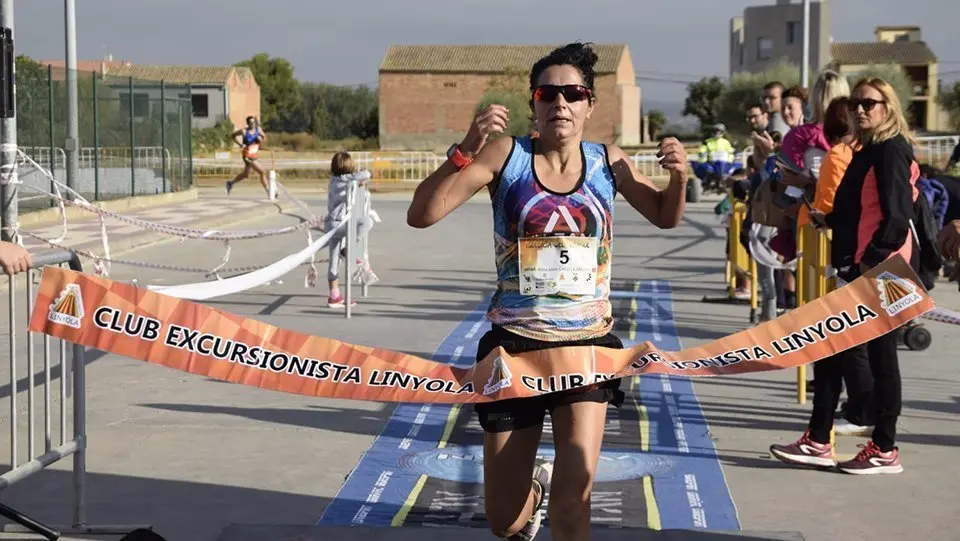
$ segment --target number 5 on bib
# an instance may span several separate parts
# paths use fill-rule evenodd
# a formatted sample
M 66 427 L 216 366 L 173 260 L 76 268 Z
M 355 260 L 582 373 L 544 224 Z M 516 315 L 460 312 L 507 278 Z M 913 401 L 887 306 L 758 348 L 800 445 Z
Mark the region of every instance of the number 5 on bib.
M 556 294 L 577 295 L 594 295 L 596 291 L 597 275 L 597 239 L 592 237 L 578 237 L 558 236 L 556 237 L 529 237 L 519 239 L 519 277 L 521 293 L 531 295 L 552 295 Z

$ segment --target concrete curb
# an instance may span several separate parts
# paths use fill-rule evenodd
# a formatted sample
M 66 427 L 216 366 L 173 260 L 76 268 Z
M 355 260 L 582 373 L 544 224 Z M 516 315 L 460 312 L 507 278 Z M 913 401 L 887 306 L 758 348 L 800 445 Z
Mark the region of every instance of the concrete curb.
M 199 191 L 197 187 L 192 187 L 184 191 L 152 195 L 138 196 L 106 201 L 92 202 L 94 206 L 113 212 L 122 213 L 126 211 L 181 203 L 199 199 Z M 19 214 L 18 218 L 19 224 L 23 227 L 52 224 L 60 221 L 60 213 L 57 207 Z M 65 212 L 68 220 L 90 217 L 89 211 L 65 204 Z

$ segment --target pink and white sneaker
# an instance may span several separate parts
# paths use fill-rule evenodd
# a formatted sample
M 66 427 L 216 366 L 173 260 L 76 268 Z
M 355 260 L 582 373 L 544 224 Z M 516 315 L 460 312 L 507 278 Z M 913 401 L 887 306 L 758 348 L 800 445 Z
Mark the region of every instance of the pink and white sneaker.
M 770 451 L 773 456 L 786 463 L 790 464 L 805 465 L 821 467 L 832 467 L 837 464 L 833 457 L 831 444 L 814 442 L 810 437 L 810 433 L 808 429 L 800 439 L 793 443 L 785 445 L 771 445 Z
M 888 452 L 884 452 L 871 440 L 865 445 L 859 445 L 862 449 L 853 459 L 838 464 L 838 469 L 846 473 L 862 475 L 879 474 L 894 474 L 903 472 L 903 467 L 900 461 L 898 449 L 896 447 Z
M 336 297 L 332 296 L 328 297 L 328 308 L 344 308 L 346 305 L 345 300 L 342 294 L 338 294 Z M 351 300 L 350 307 L 356 306 L 356 300 Z

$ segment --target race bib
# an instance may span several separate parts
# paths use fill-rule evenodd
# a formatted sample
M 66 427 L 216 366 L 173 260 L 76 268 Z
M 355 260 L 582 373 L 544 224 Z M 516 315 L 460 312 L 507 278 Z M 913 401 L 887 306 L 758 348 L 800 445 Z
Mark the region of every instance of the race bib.
M 597 260 L 597 239 L 592 237 L 576 237 L 558 236 L 556 237 L 531 237 L 519 239 L 519 272 L 521 293 L 531 295 L 567 294 L 572 295 L 594 295 L 596 291 L 598 265 Z
M 253 159 L 256 158 L 259 148 L 258 144 L 254 143 L 244 148 L 243 153 L 245 158 L 249 158 Z

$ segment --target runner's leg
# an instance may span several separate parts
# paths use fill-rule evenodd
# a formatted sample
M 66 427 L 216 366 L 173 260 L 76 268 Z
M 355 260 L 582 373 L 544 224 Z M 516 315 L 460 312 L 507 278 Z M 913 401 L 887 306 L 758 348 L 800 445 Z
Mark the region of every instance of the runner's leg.
M 581 401 L 555 407 L 551 412 L 556 456 L 554 464 L 554 476 L 551 483 L 548 513 L 552 539 L 559 541 L 590 541 L 591 493 L 597 465 L 599 459 L 608 404 L 604 402 Z
M 269 191 L 267 178 L 267 174 L 257 160 L 255 160 L 250 163 L 251 168 L 258 173 L 260 178 L 261 184 L 265 191 Z
M 244 168 L 242 172 L 237 175 L 234 179 L 227 181 L 226 186 L 226 190 L 229 195 L 231 193 L 234 184 L 238 183 L 247 178 L 251 170 L 250 163 L 244 160 Z
M 542 502 L 543 496 L 533 482 L 532 476 L 535 466 L 536 455 L 542 433 L 542 422 L 533 426 L 501 432 L 484 432 L 484 488 L 485 510 L 489 526 L 494 535 L 503 538 L 512 536 L 522 530 Z

